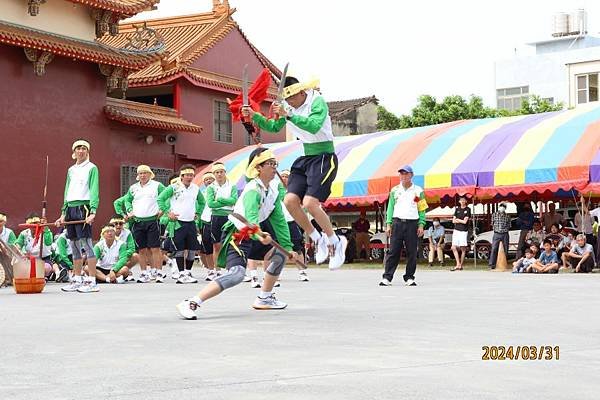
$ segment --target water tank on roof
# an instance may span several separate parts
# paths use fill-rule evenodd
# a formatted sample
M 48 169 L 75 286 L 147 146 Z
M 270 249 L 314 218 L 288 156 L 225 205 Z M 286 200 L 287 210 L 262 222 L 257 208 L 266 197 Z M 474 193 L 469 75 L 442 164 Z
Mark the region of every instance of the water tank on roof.
M 579 9 L 569 15 L 569 34 L 587 34 L 587 12 L 583 9 Z
M 554 15 L 553 20 L 553 25 L 552 36 L 557 37 L 564 36 L 569 34 L 569 14 L 561 12 Z

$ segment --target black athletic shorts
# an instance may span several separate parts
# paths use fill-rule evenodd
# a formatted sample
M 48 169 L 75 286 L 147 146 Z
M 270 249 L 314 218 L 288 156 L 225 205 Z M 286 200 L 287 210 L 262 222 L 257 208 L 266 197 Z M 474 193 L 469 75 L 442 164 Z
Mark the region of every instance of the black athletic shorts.
M 302 230 L 299 226 L 295 221 L 288 222 L 288 226 L 290 234 L 290 238 L 293 246 L 293 250 L 298 253 L 303 252 L 304 248 L 304 235 Z
M 108 276 L 110 273 L 111 269 L 105 269 L 97 266 L 97 270 L 101 272 L 105 275 Z
M 213 243 L 217 244 L 221 243 L 221 239 L 223 229 L 222 229 L 226 222 L 228 222 L 228 216 L 221 216 L 211 215 L 211 231 Z
M 137 249 L 143 249 L 160 248 L 160 225 L 158 220 L 154 220 L 152 221 L 136 221 L 133 223 L 132 232 L 136 245 Z
M 174 251 L 193 250 L 201 250 L 200 245 L 197 238 L 197 227 L 195 221 L 183 222 L 185 221 L 178 221 L 181 226 L 179 229 L 175 230 L 175 234 L 173 238 Z
M 329 196 L 331 192 L 331 186 L 337 174 L 338 164 L 337 156 L 333 153 L 325 153 L 325 154 L 310 156 L 302 156 L 295 160 L 291 167 L 287 188 L 287 192 L 296 194 L 301 200 L 307 195 L 317 198 L 320 202 L 324 202 Z
M 272 245 L 263 245 L 260 241 L 256 240 L 251 240 L 252 244 L 248 258 L 252 260 L 257 260 L 262 261 L 267 253 L 272 249 Z M 277 237 L 271 224 L 268 220 L 264 220 L 260 225 L 261 230 L 270 234 L 273 240 L 277 241 Z
M 90 224 L 78 224 L 74 225 L 66 225 L 67 234 L 67 238 L 71 240 L 75 240 L 87 238 L 92 238 L 92 228 Z M 65 222 L 72 221 L 85 220 L 89 214 L 89 206 L 81 205 L 82 206 L 67 207 L 65 214 Z
M 201 243 L 201 248 L 200 252 L 203 254 L 209 255 L 213 254 L 213 241 L 211 229 L 211 223 L 206 223 L 208 222 L 203 221 L 203 225 L 201 235 L 202 242 Z
M 174 238 L 166 237 L 161 241 L 160 249 L 165 252 L 168 253 L 173 253 L 176 251 L 174 246 L 173 239 Z

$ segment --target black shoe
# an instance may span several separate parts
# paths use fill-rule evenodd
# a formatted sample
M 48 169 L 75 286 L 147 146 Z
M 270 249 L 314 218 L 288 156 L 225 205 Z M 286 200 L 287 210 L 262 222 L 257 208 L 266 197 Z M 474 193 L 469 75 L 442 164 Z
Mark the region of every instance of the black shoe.
M 67 283 L 69 280 L 68 271 L 70 271 L 66 268 L 61 268 L 58 277 L 56 278 L 56 282 L 58 282 Z
M 56 276 L 55 272 L 52 272 L 46 280 L 47 281 L 56 281 Z

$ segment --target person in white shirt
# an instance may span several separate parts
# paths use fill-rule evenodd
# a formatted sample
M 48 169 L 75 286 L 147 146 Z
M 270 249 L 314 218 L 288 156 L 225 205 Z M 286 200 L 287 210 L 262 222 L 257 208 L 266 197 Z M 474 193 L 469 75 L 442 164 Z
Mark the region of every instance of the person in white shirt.
M 73 281 L 60 289 L 66 292 L 73 292 L 77 291 L 83 293 L 98 292 L 99 288 L 96 284 L 96 259 L 94 255 L 92 237 L 92 227 L 99 204 L 99 177 L 98 168 L 89 159 L 90 143 L 80 138 L 72 144 L 72 157 L 77 162 L 68 169 L 64 195 L 64 201 L 60 218 L 56 222 L 56 226 L 61 226 L 64 222 L 85 220 L 85 223 L 66 225 L 67 236 L 71 242 L 71 247 L 73 254 Z M 86 256 L 89 276 L 82 278 L 83 252 Z
M 167 275 L 162 270 L 163 258 L 160 249 L 160 226 L 159 219 L 162 214 L 158 205 L 158 197 L 165 188 L 163 184 L 154 180 L 155 175 L 149 166 L 140 164 L 137 168 L 137 182 L 130 187 L 125 197 L 125 206 L 127 213 L 127 220 L 133 222 L 132 231 L 138 250 L 140 267 L 142 272 L 138 279 L 139 283 L 146 283 L 154 279 L 159 283 L 163 282 Z M 152 266 L 149 274 L 146 270 L 148 263 Z
M 402 248 L 406 248 L 407 263 L 405 273 L 403 277 L 406 286 L 416 286 L 415 278 L 418 238 L 423 237 L 427 205 L 423 189 L 412 182 L 413 170 L 411 166 L 407 165 L 398 170 L 401 183 L 393 188 L 390 193 L 386 222 L 387 222 L 386 234 L 391 237 L 389 254 L 385 264 L 385 270 L 379 286 L 390 286 L 399 261 Z
M 197 226 L 195 221 L 202 213 L 205 205 L 204 197 L 200 191 L 200 187 L 192 182 L 195 176 L 195 169 L 193 165 L 182 165 L 180 172 L 180 182 L 171 185 L 158 196 L 159 209 L 169 217 L 169 222 L 166 229 L 172 240 L 175 252 L 175 258 L 180 274 L 177 283 L 196 283 L 197 279 L 192 276 L 191 271 L 194 261 L 193 254 L 189 258 L 190 253 L 201 249 L 198 239 Z M 186 250 L 189 256 L 186 257 Z
M 212 227 L 211 220 L 212 212 L 211 208 L 205 205 L 202 213 L 198 220 L 198 224 L 201 240 L 201 245 L 200 256 L 204 266 L 208 269 L 208 273 L 206 277 L 206 281 L 211 281 L 217 277 L 213 255 L 214 251 L 213 245 L 214 243 L 212 236 Z M 206 205 L 206 189 L 216 180 L 215 175 L 211 172 L 207 172 L 203 174 L 202 179 L 204 186 L 201 191 L 205 199 L 205 203 Z
M 96 271 L 96 278 L 99 282 L 114 283 L 124 283 L 129 274 L 129 269 L 126 265 L 128 259 L 127 252 L 127 247 L 125 243 L 116 238 L 116 230 L 114 226 L 110 225 L 106 225 L 102 230 L 101 235 L 102 239 L 94 246 L 94 254 L 98 261 Z

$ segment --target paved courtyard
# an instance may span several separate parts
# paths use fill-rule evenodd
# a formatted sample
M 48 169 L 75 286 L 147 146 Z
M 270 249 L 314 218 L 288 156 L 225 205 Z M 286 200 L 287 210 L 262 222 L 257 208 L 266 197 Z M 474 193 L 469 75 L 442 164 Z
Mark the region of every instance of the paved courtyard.
M 36 399 L 360 399 L 596 399 L 600 390 L 600 274 L 564 274 L 548 276 L 520 275 L 482 271 L 417 271 L 418 287 L 404 287 L 397 282 L 391 287 L 377 287 L 380 270 L 310 270 L 311 283 L 296 282 L 296 273 L 288 270 L 277 293 L 289 306 L 285 311 L 256 311 L 249 308 L 257 291 L 244 284 L 203 305 L 196 321 L 179 320 L 174 305 L 204 285 L 149 284 L 103 285 L 99 294 L 62 294 L 58 285 L 48 285 L 42 295 L 15 295 L 12 288 L 0 289 L 0 335 L 3 344 L 0 365 L 0 397 L 7 400 Z M 482 361 L 482 346 L 516 346 L 543 345 L 560 346 L 559 361 Z

